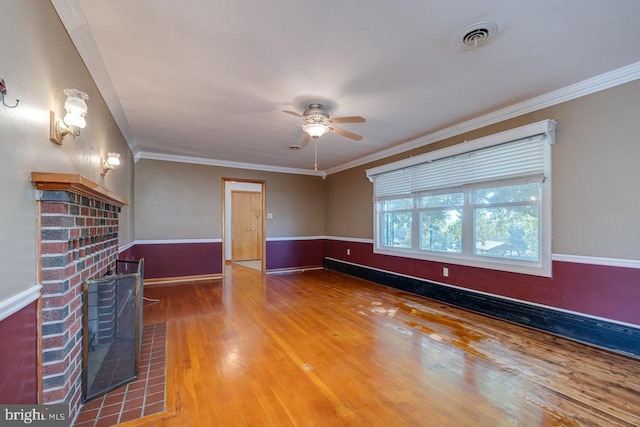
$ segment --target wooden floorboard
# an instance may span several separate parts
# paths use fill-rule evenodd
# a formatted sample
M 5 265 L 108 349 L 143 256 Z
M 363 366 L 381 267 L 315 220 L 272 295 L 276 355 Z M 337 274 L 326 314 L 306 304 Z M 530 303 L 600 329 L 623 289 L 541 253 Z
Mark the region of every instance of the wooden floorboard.
M 228 265 L 225 279 L 145 289 L 145 296 L 161 300 L 156 303 L 145 303 L 145 324 L 168 322 L 167 374 L 167 412 L 148 420 L 140 419 L 130 425 L 177 426 L 512 426 L 640 426 L 640 361 L 438 303 L 411 294 L 330 271 L 317 271 L 267 276 L 240 266 Z

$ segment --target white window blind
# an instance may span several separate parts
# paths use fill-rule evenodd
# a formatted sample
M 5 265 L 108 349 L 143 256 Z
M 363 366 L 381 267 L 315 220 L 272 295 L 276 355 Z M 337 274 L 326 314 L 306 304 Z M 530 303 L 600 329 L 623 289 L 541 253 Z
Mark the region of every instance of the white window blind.
M 380 200 L 400 197 L 430 190 L 447 188 L 451 189 L 484 182 L 507 180 L 518 178 L 532 178 L 543 180 L 545 171 L 545 135 L 541 134 L 454 156 L 431 161 L 400 169 L 382 173 L 373 177 L 374 185 L 374 200 Z

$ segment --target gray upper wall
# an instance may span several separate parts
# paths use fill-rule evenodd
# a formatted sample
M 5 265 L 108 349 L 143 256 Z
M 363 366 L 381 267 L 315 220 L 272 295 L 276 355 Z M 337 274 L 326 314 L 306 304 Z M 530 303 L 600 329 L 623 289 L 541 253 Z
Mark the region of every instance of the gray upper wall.
M 36 251 L 37 237 L 37 223 L 35 191 L 30 180 L 32 171 L 80 174 L 128 200 L 133 202 L 133 160 L 129 149 L 93 81 L 50 2 L 39 0 L 2 1 L 0 33 L 0 76 L 8 86 L 7 103 L 11 104 L 17 97 L 21 100 L 18 108 L 10 109 L 0 105 L 0 171 L 2 178 L 0 221 L 0 272 L 0 303 L 36 285 L 38 263 Z M 66 88 L 76 88 L 89 94 L 87 124 L 78 138 L 66 137 L 62 146 L 49 141 L 49 110 L 63 116 L 65 96 L 62 91 Z M 132 206 L 125 206 L 120 221 L 120 245 L 134 240 Z M 105 177 L 101 177 L 100 160 L 108 151 L 121 153 L 122 166 Z
M 557 142 L 552 151 L 552 203 L 553 253 L 559 254 L 640 260 L 640 222 L 638 218 L 640 207 L 640 81 L 635 81 L 560 104 L 416 149 L 409 152 L 328 176 L 327 180 L 326 233 L 331 236 L 371 239 L 373 235 L 372 183 L 365 177 L 365 169 L 485 136 L 502 131 L 546 119 L 558 120 Z
M 218 239 L 222 237 L 222 178 L 230 179 L 264 181 L 266 185 L 266 211 L 273 214 L 273 219 L 266 219 L 266 237 L 324 236 L 324 181 L 320 177 L 248 170 L 143 159 L 135 164 L 135 185 L 136 203 L 135 218 L 136 240 L 193 239 Z

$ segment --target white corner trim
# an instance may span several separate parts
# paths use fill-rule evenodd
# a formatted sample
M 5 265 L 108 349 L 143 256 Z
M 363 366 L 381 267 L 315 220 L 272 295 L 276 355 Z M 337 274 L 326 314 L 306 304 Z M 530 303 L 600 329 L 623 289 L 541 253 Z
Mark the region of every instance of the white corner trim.
M 21 310 L 36 300 L 40 297 L 41 284 L 37 284 L 4 301 L 0 302 L 0 322 L 15 313 Z
M 351 242 L 360 243 L 365 243 L 374 244 L 374 239 L 356 238 L 346 237 L 332 236 L 326 236 L 327 239 Z
M 135 240 L 124 245 L 119 247 L 118 249 L 118 253 L 121 253 L 130 248 L 134 246 L 136 244 Z
M 552 106 L 636 80 L 640 78 L 640 61 L 574 84 L 510 106 L 493 112 L 449 127 L 412 141 L 404 143 L 326 170 L 327 175 L 339 172 L 379 160 L 455 136 L 545 108 Z
M 267 237 L 266 240 L 267 242 L 272 241 L 290 241 L 311 240 L 319 240 L 326 239 L 326 236 L 297 236 L 293 237 Z
M 215 238 L 211 239 L 169 239 L 147 240 L 136 240 L 134 244 L 137 245 L 162 244 L 173 244 L 206 243 L 221 243 L 223 239 L 219 238 Z
M 585 256 L 562 254 L 552 254 L 552 260 L 555 261 L 566 262 L 597 265 L 640 269 L 640 260 L 627 259 Z
M 307 169 L 282 167 L 266 165 L 247 163 L 229 161 L 189 156 L 175 155 L 143 151 L 139 151 L 136 155 L 138 159 L 144 159 L 166 161 L 195 164 L 233 168 L 292 174 L 317 176 L 325 178 L 326 174 L 322 171 L 315 171 Z
M 222 238 L 213 238 L 211 239 L 168 239 L 146 240 L 136 240 L 120 248 L 119 253 L 135 245 L 152 244 L 170 244 L 193 243 L 222 243 Z M 267 237 L 265 241 L 291 241 L 314 240 L 332 239 L 336 240 L 355 241 L 360 241 L 371 244 L 372 240 L 347 238 L 334 238 L 321 235 L 316 236 L 302 236 L 280 237 Z

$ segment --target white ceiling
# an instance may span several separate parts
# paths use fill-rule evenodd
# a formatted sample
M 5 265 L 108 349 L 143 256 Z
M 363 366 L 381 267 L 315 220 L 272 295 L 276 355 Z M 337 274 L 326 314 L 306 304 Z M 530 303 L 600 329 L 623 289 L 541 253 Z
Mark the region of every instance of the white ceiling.
M 302 121 L 282 110 L 303 111 L 311 102 L 323 103 L 333 117 L 362 115 L 368 122 L 339 125 L 364 137 L 359 143 L 330 133 L 317 140 L 319 173 L 334 172 L 368 159 L 414 147 L 509 114 L 516 115 L 557 101 L 564 96 L 579 96 L 581 89 L 640 78 L 640 44 L 637 31 L 640 18 L 639 0 L 406 0 L 402 1 L 376 0 L 317 1 L 301 0 L 183 0 L 51 0 L 57 10 L 135 155 L 144 158 L 184 159 L 214 164 L 243 165 L 252 164 L 259 169 L 285 170 L 313 174 L 314 154 L 312 142 L 303 150 L 289 150 L 288 146 L 301 143 L 304 133 L 297 125 Z M 479 21 L 493 21 L 499 28 L 494 39 L 477 48 L 461 48 L 455 43 L 459 31 Z

